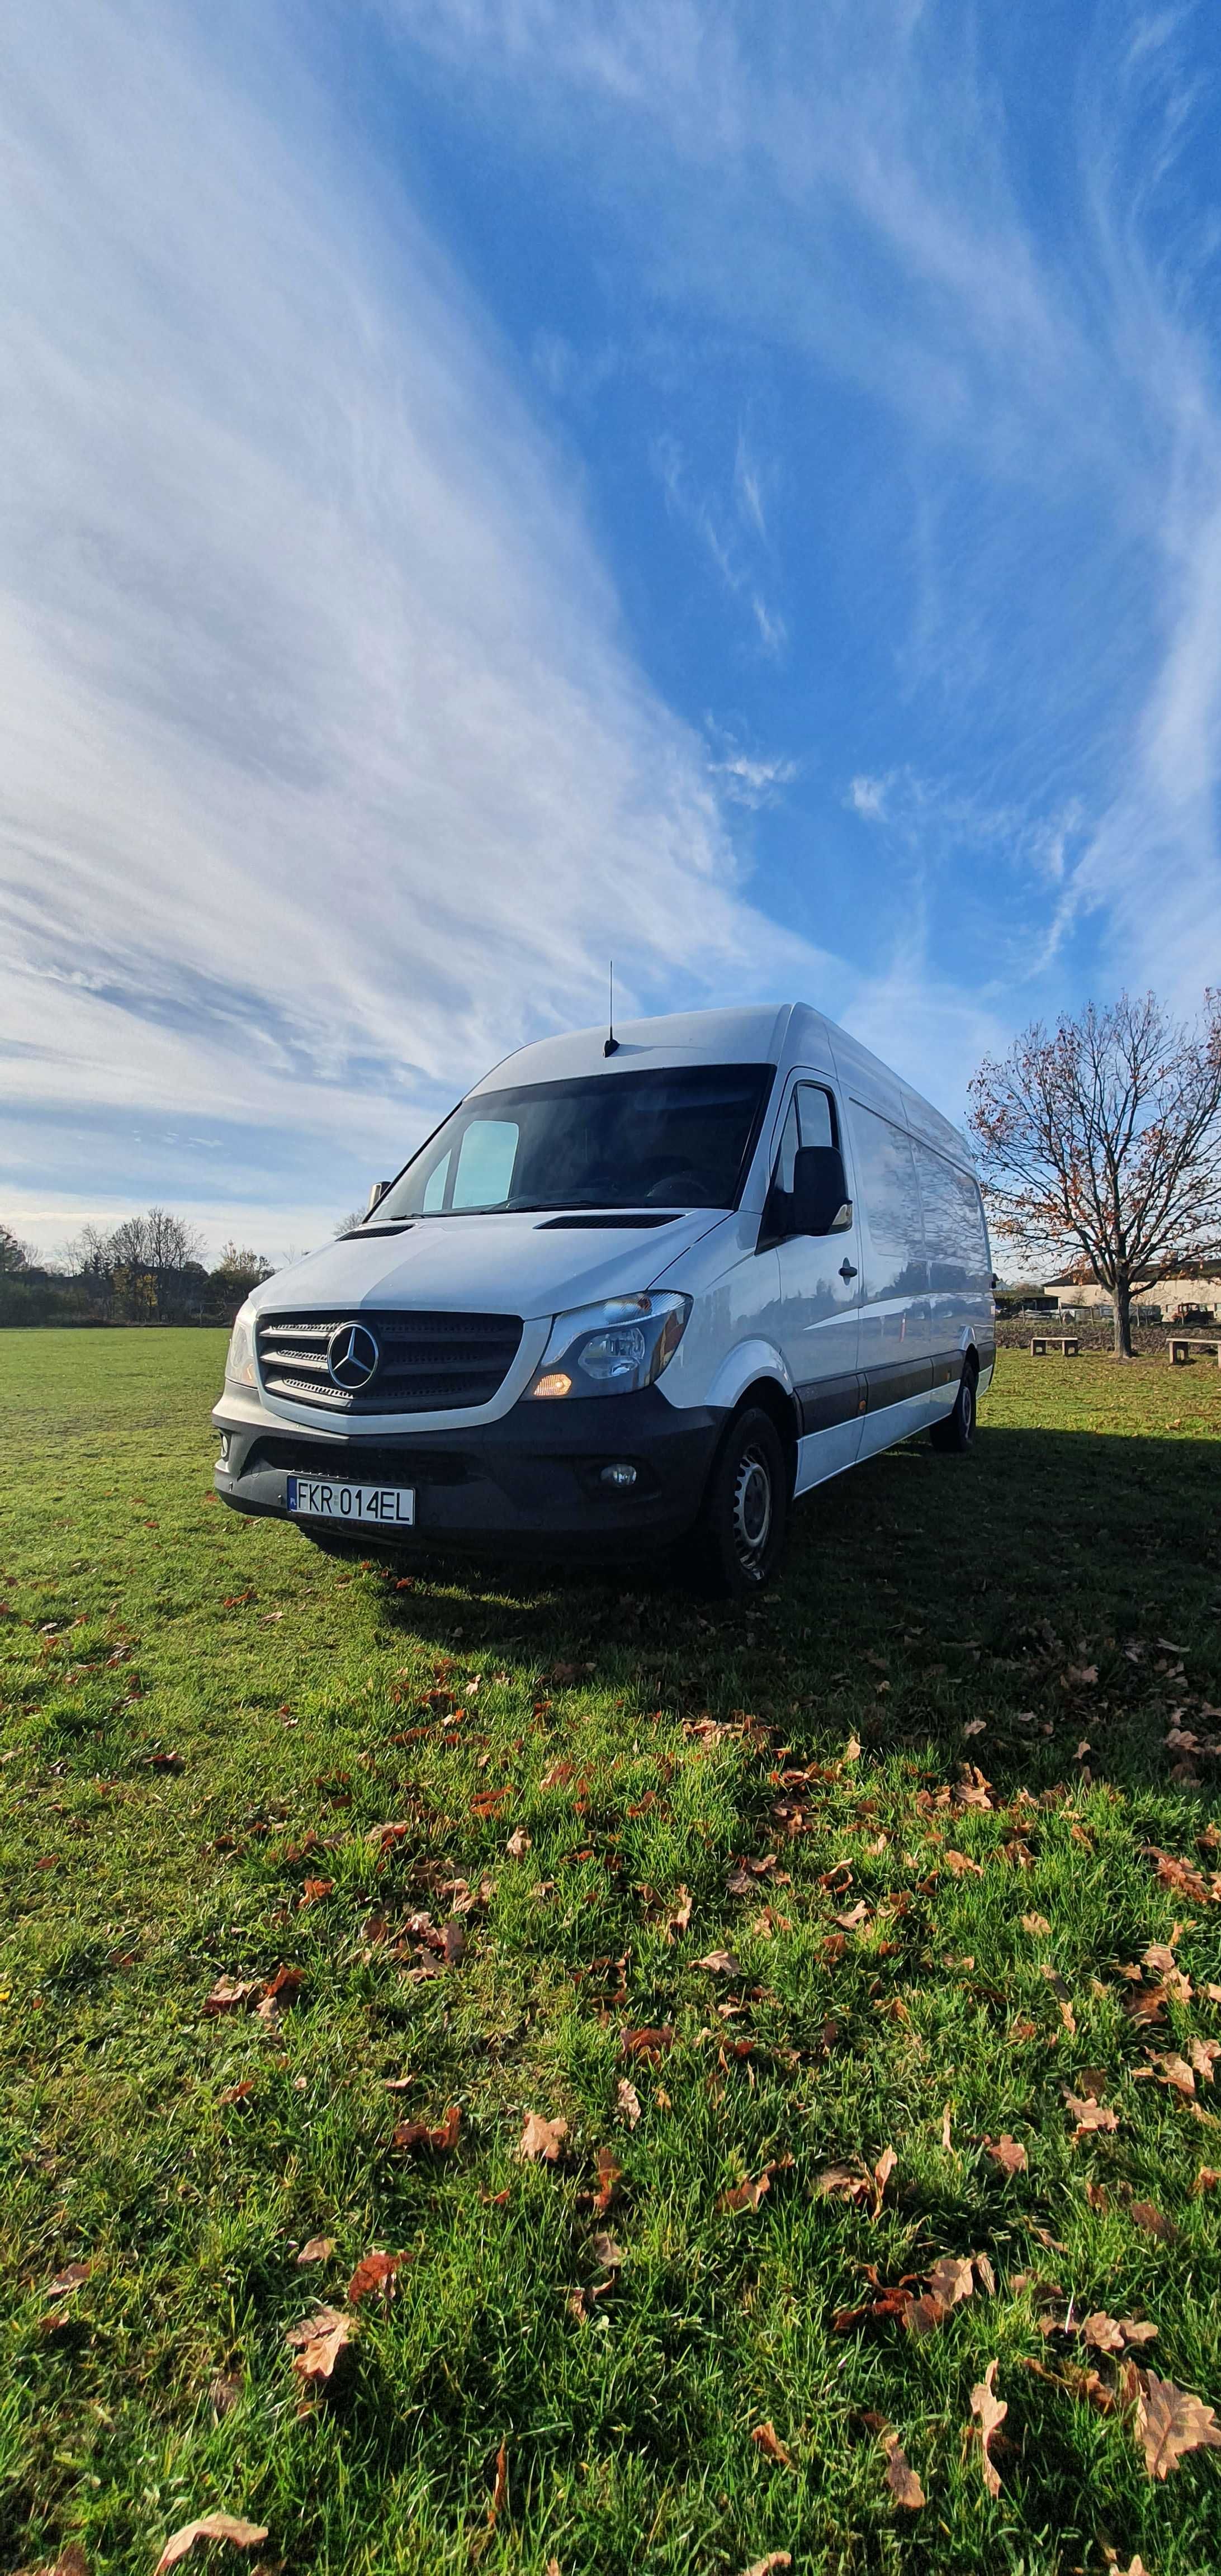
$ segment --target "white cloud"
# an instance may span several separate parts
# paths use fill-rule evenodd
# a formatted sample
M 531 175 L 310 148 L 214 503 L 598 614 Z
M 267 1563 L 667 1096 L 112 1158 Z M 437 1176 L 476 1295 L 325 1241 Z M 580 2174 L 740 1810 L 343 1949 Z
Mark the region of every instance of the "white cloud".
M 1190 7 L 1147 10 L 1123 0 L 1065 29 L 1081 50 L 1078 81 L 1056 111 L 1060 156 L 1054 220 L 1033 221 L 1005 97 L 1006 64 L 1030 65 L 1033 28 L 1001 50 L 986 9 L 929 10 L 920 0 L 796 0 L 763 13 L 684 0 L 384 0 L 390 16 L 467 96 L 513 88 L 512 116 L 534 155 L 581 132 L 580 183 L 602 203 L 618 255 L 672 311 L 798 356 L 886 406 L 913 491 L 921 605 L 900 679 L 964 728 L 974 708 L 989 725 L 1002 698 L 1022 787 L 1021 831 L 1033 841 L 1068 804 L 1092 824 L 1062 856 L 1042 946 L 1047 959 L 1087 916 L 1102 977 L 1153 979 L 1184 1000 L 1196 994 L 1221 921 L 1217 804 L 1221 759 L 1221 416 L 1210 299 L 1216 218 L 1192 223 L 1193 191 L 1178 186 L 1183 144 L 1206 150 L 1217 97 L 1203 82 L 1197 39 L 1209 16 Z M 772 610 L 746 585 L 764 646 L 781 647 Z
M 642 683 L 618 643 L 616 603 L 587 536 L 575 492 L 454 275 L 390 185 L 343 164 L 299 59 L 271 52 L 242 92 L 192 12 L 144 0 L 53 0 L 4 22 L 0 126 L 10 185 L 0 248 L 7 386 L 0 429 L 0 754 L 4 775 L 0 1099 L 62 1118 L 189 1106 L 196 1121 L 279 1133 L 312 1132 L 320 1154 L 383 1165 L 444 1096 L 522 1038 L 598 1015 L 613 945 L 624 1009 L 795 986 L 817 994 L 830 961 L 760 916 L 744 895 L 701 744 Z
M 851 780 L 847 801 L 853 811 L 868 820 L 881 820 L 885 813 L 888 782 L 885 778 L 873 778 L 859 774 Z

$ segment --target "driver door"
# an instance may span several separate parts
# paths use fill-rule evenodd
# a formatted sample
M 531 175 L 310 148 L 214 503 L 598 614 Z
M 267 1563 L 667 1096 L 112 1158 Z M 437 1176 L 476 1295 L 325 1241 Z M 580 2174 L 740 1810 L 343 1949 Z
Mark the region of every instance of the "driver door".
M 780 1340 L 802 1410 L 796 1488 L 799 1493 L 856 1462 L 861 1440 L 863 1393 L 858 1367 L 862 1271 L 859 1221 L 854 1207 L 852 1226 L 824 1236 L 790 1235 L 776 1244 L 780 1278 Z M 792 1192 L 794 1156 L 801 1147 L 836 1146 L 844 1156 L 850 1188 L 854 1178 L 847 1141 L 832 1085 L 824 1080 L 802 1076 L 795 1081 L 785 1112 L 772 1183 L 782 1192 Z

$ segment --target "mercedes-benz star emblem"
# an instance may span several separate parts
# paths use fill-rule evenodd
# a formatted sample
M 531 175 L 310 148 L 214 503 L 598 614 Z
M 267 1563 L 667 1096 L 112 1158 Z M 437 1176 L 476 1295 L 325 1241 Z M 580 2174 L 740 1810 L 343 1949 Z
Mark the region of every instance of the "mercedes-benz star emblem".
M 370 1330 L 361 1324 L 345 1324 L 336 1328 L 327 1345 L 327 1365 L 332 1382 L 344 1392 L 355 1393 L 369 1385 L 377 1371 L 380 1355 L 378 1343 Z

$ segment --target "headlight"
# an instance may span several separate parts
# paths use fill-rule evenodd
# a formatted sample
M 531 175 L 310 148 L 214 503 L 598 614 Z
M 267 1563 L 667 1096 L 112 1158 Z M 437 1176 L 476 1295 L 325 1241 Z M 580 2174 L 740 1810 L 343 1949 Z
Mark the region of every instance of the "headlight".
M 530 1395 L 537 1398 L 601 1395 L 642 1389 L 660 1376 L 678 1346 L 692 1307 L 692 1298 L 678 1292 L 626 1295 L 557 1316 Z
M 254 1347 L 254 1312 L 243 1307 L 236 1318 L 226 1358 L 224 1375 L 226 1384 L 242 1387 L 254 1387 L 256 1382 Z

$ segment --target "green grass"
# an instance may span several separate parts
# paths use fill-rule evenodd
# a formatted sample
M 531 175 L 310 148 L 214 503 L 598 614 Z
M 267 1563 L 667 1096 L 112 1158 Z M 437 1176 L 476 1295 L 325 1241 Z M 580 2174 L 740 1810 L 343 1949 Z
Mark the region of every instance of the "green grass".
M 240 1522 L 211 1498 L 209 1420 L 223 1338 L 153 1332 L 0 1335 L 6 1462 L 0 1506 L 0 1804 L 3 1810 L 0 2564 L 41 2566 L 76 2539 L 97 2571 L 150 2570 L 168 2532 L 218 2506 L 268 2526 L 262 2566 L 352 2576 L 365 2571 L 735 2571 L 777 2549 L 800 2571 L 1103 2570 L 1107 2546 L 1160 2576 L 1215 2569 L 1221 2556 L 1221 2460 L 1203 2449 L 1153 2484 L 1123 2408 L 1106 2415 L 1024 2367 L 1097 2359 L 1040 2327 L 1033 2273 L 1088 2310 L 1153 2319 L 1159 2339 L 1138 2359 L 1221 2407 L 1221 2194 L 1192 2190 L 1200 2164 L 1221 2166 L 1215 2091 L 1134 2080 L 1149 2053 L 1221 2033 L 1221 1907 L 1160 1884 L 1147 1844 L 1212 1873 L 1213 1766 L 1164 1743 L 1169 1727 L 1218 1734 L 1221 1372 L 1004 1355 L 973 1458 L 941 1459 L 917 1442 L 803 1504 L 781 1584 L 756 1612 L 702 1608 L 662 1583 L 433 1569 L 406 1584 L 324 1560 L 282 1525 Z M 376 2245 L 406 2256 L 389 2309 L 364 2308 L 350 2372 L 328 2400 L 301 2416 L 284 2335 Z M 995 2276 L 923 2341 L 887 2319 L 835 2331 L 836 2315 L 944 2254 L 987 2255 Z M 1121 1970 L 1174 1926 L 1194 1995 L 1142 2035 Z M 201 2010 L 220 1975 L 265 1979 L 283 1962 L 304 1976 L 279 2024 Z M 1007 2409 L 993 2503 L 965 2434 L 971 2388 L 994 2357 Z M 446 1921 L 455 1877 L 475 1891 L 463 1958 L 421 1978 L 411 1913 Z M 816 2188 L 828 2165 L 898 2155 L 878 2218 Z M 1075 2143 L 1061 2090 L 1099 2068 L 1119 2128 Z M 452 2155 L 395 2151 L 393 2124 L 454 2104 L 464 2116 Z M 568 2120 L 567 2153 L 552 2169 L 513 2156 L 528 2110 Z M 904 2512 L 885 2486 L 881 2425 L 896 2428 L 929 2501 Z M 789 1882 L 727 1894 L 734 1859 L 772 1852 Z M 665 2023 L 676 2036 L 658 2065 L 623 2057 L 621 2030 Z M 756 2210 L 721 2207 L 726 2189 L 784 2159 Z M 983 2143 L 1007 2129 L 1027 2148 L 1029 2171 L 1007 2179 Z M 599 2149 L 623 2168 L 614 2208 L 591 2210 Z M 624 2256 L 606 2293 L 592 2237 L 609 2226 Z M 334 2259 L 303 2271 L 295 2253 L 315 2233 L 335 2238 Z M 770 2420 L 792 2463 L 769 2461 L 750 2435 Z M 1129 2215 L 1147 2200 L 1174 2226 L 1161 2241 Z M 692 1894 L 689 1929 L 665 1937 L 679 1884 Z M 634 2130 L 616 2112 L 625 2073 L 643 2106 Z M 973 1765 L 991 1804 L 952 1803 Z M 49 2288 L 72 2260 L 93 2266 L 74 2293 Z M 721 1946 L 738 1953 L 738 1977 L 697 1964 Z M 833 1918 L 863 1898 L 868 1918 L 841 1938 Z M 508 2485 L 489 2524 L 499 2445 Z M 370 1828 L 405 1823 L 383 1854 Z M 302 1909 L 307 1877 L 334 1889 Z

